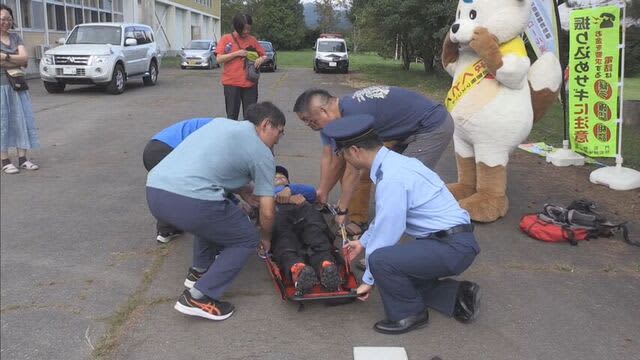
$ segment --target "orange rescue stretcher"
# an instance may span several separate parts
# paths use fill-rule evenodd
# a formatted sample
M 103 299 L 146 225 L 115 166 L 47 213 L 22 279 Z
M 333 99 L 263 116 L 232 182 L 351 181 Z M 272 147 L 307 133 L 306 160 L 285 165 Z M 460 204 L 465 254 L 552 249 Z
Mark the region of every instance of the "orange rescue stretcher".
M 274 283 L 276 290 L 280 293 L 282 300 L 298 303 L 301 311 L 305 302 L 324 302 L 329 305 L 337 305 L 351 302 L 357 298 L 356 290 L 358 283 L 354 275 L 351 271 L 350 265 L 348 260 L 350 251 L 349 247 L 345 246 L 348 242 L 347 234 L 344 225 L 340 225 L 340 232 L 342 240 L 342 246 L 338 249 L 334 247 L 334 255 L 338 263 L 340 271 L 340 276 L 343 281 L 338 291 L 328 291 L 318 284 L 309 292 L 305 294 L 299 293 L 291 280 L 286 277 L 282 273 L 278 264 L 269 256 L 266 257 L 265 263 Z M 335 208 L 330 205 L 324 205 L 322 212 L 328 212 L 335 216 L 336 212 Z

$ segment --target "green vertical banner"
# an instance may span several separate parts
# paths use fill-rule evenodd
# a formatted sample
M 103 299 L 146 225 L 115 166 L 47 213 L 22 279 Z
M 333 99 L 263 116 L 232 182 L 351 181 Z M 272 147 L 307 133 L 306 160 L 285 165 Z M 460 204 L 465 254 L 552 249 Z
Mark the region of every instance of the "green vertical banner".
M 616 6 L 602 7 L 572 10 L 570 14 L 569 85 L 568 107 L 569 119 L 569 136 L 573 150 L 591 157 L 615 157 L 617 149 L 618 113 L 618 93 L 620 50 L 620 8 Z

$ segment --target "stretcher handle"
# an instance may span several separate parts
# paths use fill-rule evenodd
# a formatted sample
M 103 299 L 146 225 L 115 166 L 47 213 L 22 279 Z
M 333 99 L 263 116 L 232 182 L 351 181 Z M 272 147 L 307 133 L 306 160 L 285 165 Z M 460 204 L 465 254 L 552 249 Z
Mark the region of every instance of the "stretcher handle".
M 342 239 L 342 253 L 345 260 L 345 265 L 347 273 L 351 273 L 350 266 L 350 260 L 349 262 L 350 254 L 350 248 L 348 247 L 349 241 L 347 236 L 346 227 L 344 224 L 339 224 L 340 232 Z M 327 203 L 323 206 L 335 217 L 337 214 L 337 208 L 332 205 Z

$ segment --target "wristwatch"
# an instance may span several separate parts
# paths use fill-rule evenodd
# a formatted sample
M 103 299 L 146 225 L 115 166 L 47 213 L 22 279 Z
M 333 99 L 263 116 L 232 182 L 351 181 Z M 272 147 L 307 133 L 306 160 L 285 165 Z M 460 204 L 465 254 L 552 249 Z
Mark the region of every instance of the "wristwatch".
M 347 215 L 348 213 L 348 209 L 342 210 L 338 207 L 336 209 L 336 215 Z

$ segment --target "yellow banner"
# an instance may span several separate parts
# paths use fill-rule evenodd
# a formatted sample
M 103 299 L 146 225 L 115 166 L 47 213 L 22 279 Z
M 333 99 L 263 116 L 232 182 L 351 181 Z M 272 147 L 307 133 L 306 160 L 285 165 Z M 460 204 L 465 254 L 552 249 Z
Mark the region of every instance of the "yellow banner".
M 621 27 L 620 22 L 621 10 L 616 6 L 571 10 L 570 17 L 569 87 L 568 108 L 570 141 L 573 150 L 592 157 L 615 157 L 617 152 L 618 112 L 618 91 L 620 52 L 619 45 Z
M 445 105 L 448 110 L 451 111 L 457 102 L 473 87 L 489 74 L 489 72 L 486 65 L 482 59 L 480 59 L 466 68 L 454 81 L 448 93 L 445 101 Z M 500 51 L 502 55 L 513 54 L 520 56 L 526 57 L 527 55 L 524 43 L 521 37 L 517 37 L 500 46 Z

